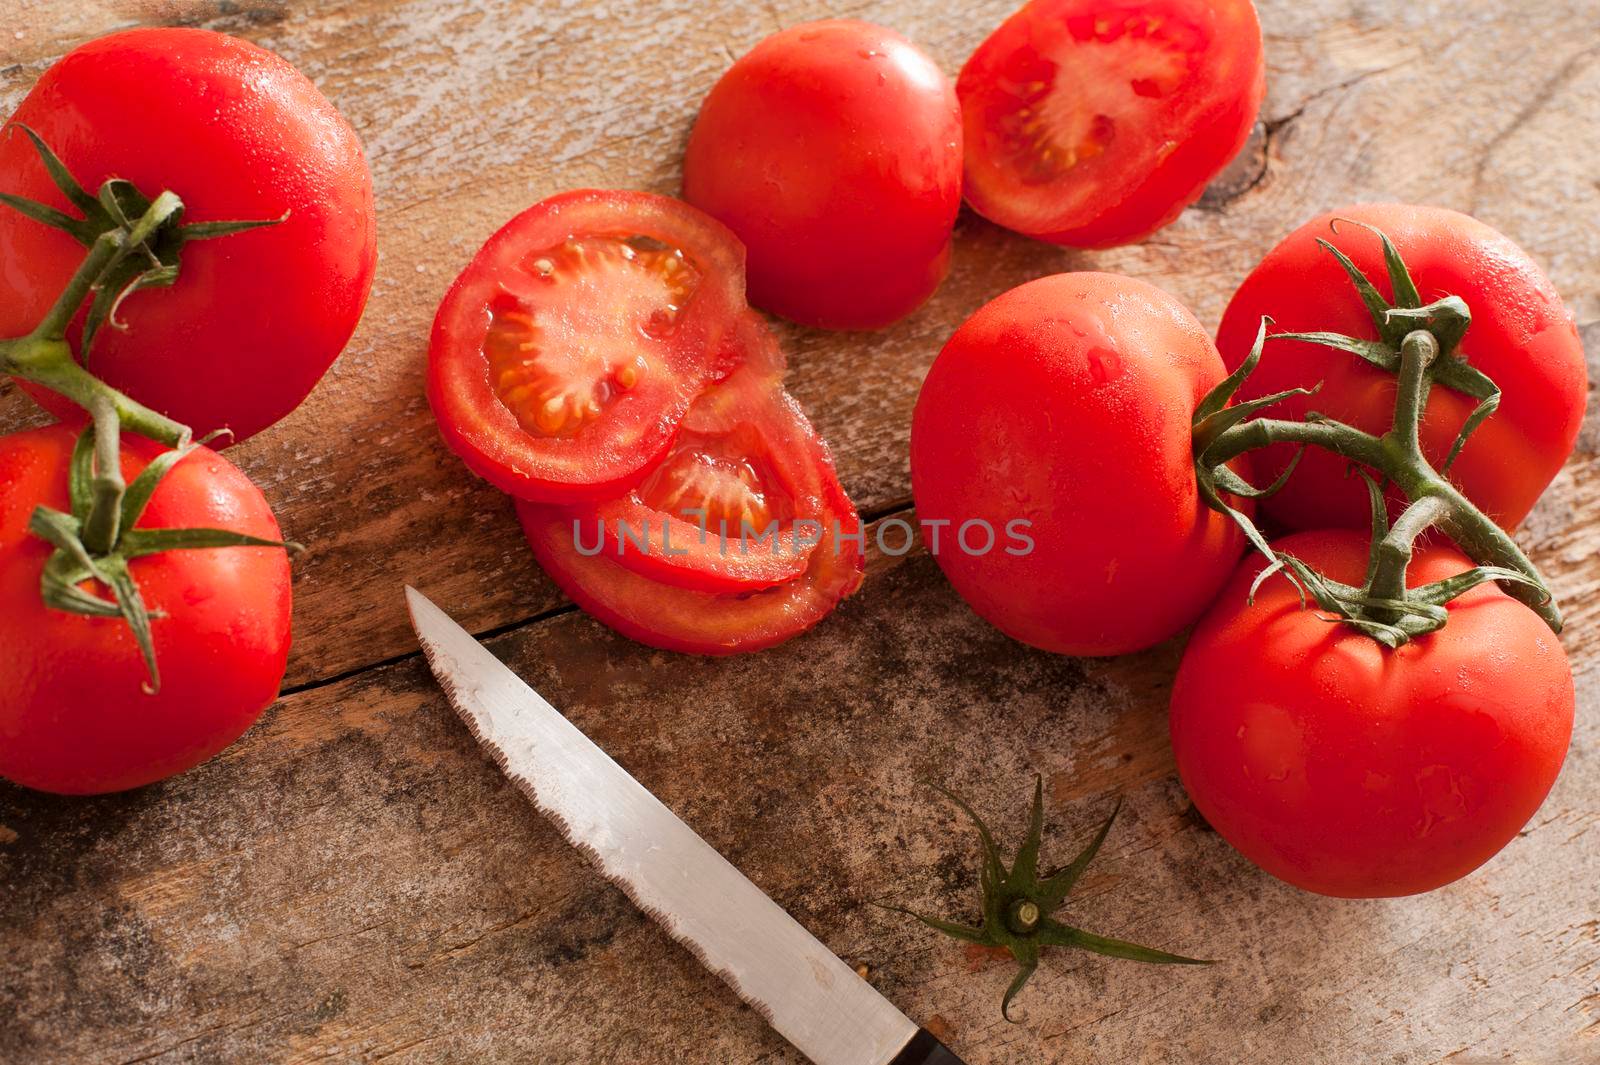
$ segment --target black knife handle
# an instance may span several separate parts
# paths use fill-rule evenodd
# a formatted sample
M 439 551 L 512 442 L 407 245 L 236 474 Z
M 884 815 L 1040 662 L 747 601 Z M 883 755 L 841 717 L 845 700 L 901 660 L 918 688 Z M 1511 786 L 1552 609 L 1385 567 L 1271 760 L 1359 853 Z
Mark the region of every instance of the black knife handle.
M 962 1060 L 925 1029 L 919 1029 L 914 1037 L 888 1065 L 966 1065 Z

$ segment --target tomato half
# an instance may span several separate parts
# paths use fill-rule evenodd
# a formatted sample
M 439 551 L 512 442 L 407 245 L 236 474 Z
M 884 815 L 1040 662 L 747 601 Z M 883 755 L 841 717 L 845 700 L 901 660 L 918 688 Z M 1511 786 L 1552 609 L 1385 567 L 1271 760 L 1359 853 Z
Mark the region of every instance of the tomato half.
M 959 108 L 952 84 L 933 61 L 907 39 L 883 27 L 849 19 L 801 24 L 766 38 L 727 71 L 706 97 L 691 134 L 684 163 L 683 196 L 726 223 L 748 247 L 751 302 L 797 322 L 828 328 L 878 328 L 905 316 L 925 301 L 948 272 L 953 225 L 960 205 L 962 146 Z
M 1567 751 L 1574 718 L 1574 688 L 1568 660 L 1559 641 L 1533 612 L 1490 583 L 1451 602 L 1446 626 L 1392 651 L 1348 626 L 1329 623 L 1302 603 L 1286 579 L 1270 578 L 1247 603 L 1250 585 L 1264 563 L 1248 559 L 1197 627 L 1182 659 L 1172 698 L 1171 737 L 1182 781 L 1200 812 L 1237 849 L 1272 875 L 1320 894 L 1353 897 L 1399 896 L 1430 890 L 1468 874 L 1510 842 L 1547 796 Z M 1368 537 L 1353 530 L 1297 533 L 1273 545 L 1339 581 L 1360 585 L 1367 567 Z M 1412 587 L 1466 571 L 1472 564 L 1452 547 L 1422 545 L 1407 577 Z
M 1508 530 L 1520 524 L 1573 450 L 1584 412 L 1588 385 L 1584 355 L 1572 315 L 1540 268 L 1512 240 L 1473 218 L 1444 208 L 1370 203 L 1318 216 L 1289 235 L 1257 265 L 1229 303 L 1218 332 L 1218 345 L 1230 369 L 1246 359 L 1263 315 L 1274 319 L 1270 332 L 1328 331 L 1374 340 L 1378 334 L 1367 310 L 1336 258 L 1315 243 L 1320 238 L 1334 243 L 1362 269 L 1386 297 L 1392 297 L 1379 238 L 1359 225 L 1332 226 L 1340 218 L 1376 226 L 1390 237 L 1405 260 L 1425 303 L 1452 294 L 1466 301 L 1473 316 L 1458 353 L 1502 388 L 1500 409 L 1477 428 L 1448 474 L 1475 504 Z M 1351 354 L 1304 342 L 1267 340 L 1260 364 L 1236 397 L 1245 400 L 1292 387 L 1322 386 L 1314 397 L 1292 397 L 1264 413 L 1297 420 L 1311 409 L 1373 433 L 1383 433 L 1393 421 L 1395 377 Z M 1291 528 L 1368 527 L 1369 506 L 1364 485 L 1347 474 L 1347 461 L 1312 447 L 1282 491 L 1264 501 L 1263 511 Z M 1424 452 L 1438 468 L 1477 401 L 1442 385 L 1430 391 L 1421 431 Z M 1287 444 L 1257 452 L 1256 469 L 1268 483 L 1294 454 Z
M 743 309 L 743 252 L 736 238 L 711 217 L 677 200 L 641 192 L 580 190 L 553 196 L 518 215 L 491 237 L 453 285 L 437 313 L 429 353 L 428 396 L 446 442 L 474 472 L 513 496 L 549 502 L 614 497 L 664 456 L 694 396 L 731 370 L 737 357 Z
M 530 545 L 543 568 L 579 607 L 625 636 L 663 649 L 713 655 L 755 651 L 778 644 L 814 626 L 860 586 L 864 574 L 863 529 L 855 510 L 838 481 L 826 446 L 811 428 L 799 406 L 780 388 L 766 388 L 759 406 L 749 394 L 732 400 L 725 415 L 707 416 L 708 423 L 744 426 L 717 438 L 724 448 L 745 439 L 760 440 L 773 461 L 760 482 L 761 506 L 770 514 L 804 519 L 811 524 L 796 533 L 810 543 L 783 547 L 775 563 L 794 558 L 797 549 L 804 564 L 799 574 L 765 586 L 726 562 L 733 574 L 708 569 L 714 562 L 691 559 L 672 574 L 666 561 L 646 555 L 620 560 L 603 554 L 585 555 L 577 546 L 585 535 L 572 510 L 518 501 L 517 512 Z M 756 495 L 741 483 L 732 493 L 746 502 Z M 702 456 L 716 449 L 701 444 L 680 454 Z M 756 381 L 740 382 L 738 373 L 727 382 L 737 390 Z M 732 464 L 753 466 L 750 455 L 739 455 Z M 733 584 L 741 590 L 718 592 L 703 589 Z M 677 586 L 699 582 L 702 589 Z M 780 459 L 776 444 L 788 451 Z M 772 476 L 782 465 L 784 477 Z
M 1173 635 L 1200 615 L 1232 570 L 1244 543 L 1231 521 L 1207 507 L 1198 493 L 1191 449 L 1191 420 L 1201 400 L 1225 375 L 1221 360 L 1199 322 L 1169 294 L 1139 279 L 1087 272 L 1045 277 L 1011 290 L 981 308 L 955 332 L 935 361 L 918 396 L 911 432 L 911 473 L 919 521 L 943 523 L 936 559 L 959 593 L 981 616 L 1019 640 L 1047 650 L 1078 655 L 1112 655 L 1147 647 Z M 1018 521 L 1025 522 L 1031 550 L 1000 535 Z
M 158 694 L 145 694 L 146 668 L 129 625 L 120 618 L 89 617 L 46 608 L 40 594 L 40 576 L 53 548 L 26 530 L 35 505 L 68 510 L 68 470 L 77 432 L 59 425 L 0 437 L 0 646 L 5 648 L 6 668 L 0 679 L 0 776 L 35 789 L 76 794 L 118 791 L 163 779 L 208 759 L 238 738 L 276 698 L 287 663 L 291 619 L 290 566 L 282 548 L 236 547 L 172 551 L 136 559 L 128 564 L 152 613 L 151 630 L 162 682 Z M 262 492 L 221 455 L 201 447 L 178 463 L 157 486 L 138 528 L 222 528 L 274 541 L 282 535 Z M 162 449 L 140 438 L 123 436 L 123 470 L 129 482 Z
M 169 189 L 183 199 L 183 222 L 285 219 L 274 226 L 183 245 L 176 285 L 133 292 L 117 312 L 126 329 L 103 328 L 87 356 L 88 368 L 111 385 L 202 433 L 225 427 L 240 441 L 281 419 L 303 401 L 349 340 L 365 305 L 376 265 L 376 228 L 370 175 L 358 138 L 347 121 L 309 80 L 277 55 L 239 39 L 201 29 L 153 28 L 117 33 L 83 44 L 48 68 L 10 119 L 38 132 L 91 194 L 111 176 L 130 180 L 149 198 Z M 0 206 L 0 336 L 22 336 L 38 324 L 84 256 L 85 249 L 65 233 Z M 69 210 L 27 138 L 12 126 L 0 139 L 0 190 Z M 51 392 L 23 385 L 58 417 L 82 417 L 75 406 Z M 68 339 L 81 342 L 81 316 Z
M 1047 241 L 1081 247 L 1102 247 L 1136 241 L 1175 219 L 1243 147 L 1258 113 L 1264 90 L 1263 37 L 1250 0 L 1032 0 L 1001 25 L 972 55 L 957 78 L 966 142 L 965 196 L 975 211 L 1000 225 Z

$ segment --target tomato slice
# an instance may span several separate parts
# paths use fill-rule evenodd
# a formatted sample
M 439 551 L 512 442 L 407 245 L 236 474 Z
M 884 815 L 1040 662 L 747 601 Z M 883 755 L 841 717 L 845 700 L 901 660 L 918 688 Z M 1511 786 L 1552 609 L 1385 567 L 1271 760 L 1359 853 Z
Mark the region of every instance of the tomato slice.
M 757 378 L 740 372 L 718 390 L 726 407 L 713 413 L 702 409 L 694 416 L 705 424 L 743 424 L 772 446 L 783 440 L 799 454 L 770 451 L 773 473 L 780 467 L 797 482 L 783 482 L 784 504 L 797 519 L 807 519 L 814 524 L 793 527 L 796 535 L 815 542 L 801 556 L 800 572 L 764 587 L 733 565 L 716 570 L 725 560 L 714 552 L 709 560 L 679 558 L 671 562 L 647 552 L 584 554 L 595 541 L 591 519 L 587 541 L 572 509 L 521 501 L 516 506 L 526 537 L 541 565 L 571 599 L 593 616 L 629 638 L 663 649 L 715 655 L 754 651 L 778 644 L 814 626 L 860 586 L 864 574 L 863 532 L 858 515 L 838 481 L 826 444 L 816 436 L 796 402 L 778 387 L 763 388 L 764 409 L 758 409 L 752 396 L 740 393 Z M 740 592 L 706 590 L 720 581 L 744 586 Z M 626 506 L 643 506 L 651 491 L 645 485 Z M 708 437 L 730 443 L 741 436 L 736 430 Z M 716 450 L 702 445 L 679 453 L 697 455 Z M 703 429 L 686 427 L 685 437 L 702 435 Z M 700 589 L 680 586 L 700 580 Z M 779 562 L 794 555 L 779 551 Z
M 958 79 L 966 148 L 964 194 L 977 213 L 1011 229 L 1066 245 L 1095 247 L 1135 241 L 1174 219 L 1243 146 L 1258 112 L 1264 89 L 1263 38 L 1250 0 L 1033 0 L 1000 26 L 970 57 Z
M 583 540 L 632 571 L 669 585 L 718 592 L 746 592 L 783 583 L 803 575 L 817 536 L 796 522 L 812 519 L 821 511 L 823 446 L 797 405 L 781 391 L 784 360 L 777 342 L 758 314 L 750 313 L 746 328 L 745 357 L 739 369 L 696 399 L 665 459 L 636 486 L 618 498 L 595 505 L 577 505 L 571 515 Z
M 445 440 L 475 473 L 516 497 L 546 501 L 606 498 L 628 487 L 665 455 L 694 396 L 734 368 L 744 307 L 744 258 L 740 242 L 714 219 L 675 199 L 639 192 L 580 190 L 548 198 L 514 218 L 490 238 L 454 284 L 438 311 L 430 344 L 428 395 Z

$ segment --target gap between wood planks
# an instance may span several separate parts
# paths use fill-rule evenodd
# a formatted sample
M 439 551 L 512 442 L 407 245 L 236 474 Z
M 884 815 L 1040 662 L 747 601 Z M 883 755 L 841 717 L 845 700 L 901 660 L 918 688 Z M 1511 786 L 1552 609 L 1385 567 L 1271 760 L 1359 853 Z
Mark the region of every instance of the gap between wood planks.
M 420 658 L 420 649 L 379 659 L 327 676 L 285 687 L 279 691 L 279 700 L 347 681 L 372 671 Z M 577 612 L 577 605 L 569 601 L 558 606 L 472 634 L 479 642 L 486 642 L 524 628 Z M 914 509 L 914 502 L 908 498 L 902 498 L 860 514 L 863 530 L 885 519 L 910 512 Z

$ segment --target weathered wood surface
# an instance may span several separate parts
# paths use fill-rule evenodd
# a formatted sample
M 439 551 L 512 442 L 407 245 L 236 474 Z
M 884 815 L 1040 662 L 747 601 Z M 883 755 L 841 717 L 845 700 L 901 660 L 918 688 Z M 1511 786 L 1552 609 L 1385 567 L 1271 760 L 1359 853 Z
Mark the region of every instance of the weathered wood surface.
M 794 1062 L 799 1058 L 569 850 L 482 759 L 417 662 L 398 589 L 413 582 L 477 631 L 501 631 L 492 646 L 757 882 L 913 1016 L 934 1019 L 970 1062 L 1600 1062 L 1600 779 L 1595 712 L 1600 705 L 1600 431 L 1594 425 L 1522 536 L 1565 602 L 1581 707 L 1573 751 L 1556 791 L 1519 840 L 1482 872 L 1426 898 L 1369 903 L 1324 901 L 1270 881 L 1188 817 L 1166 743 L 1164 711 L 1177 645 L 1115 661 L 1081 661 L 1030 653 L 969 614 L 925 555 L 876 560 L 865 589 L 817 632 L 764 655 L 716 663 L 650 652 L 571 611 L 527 556 L 504 501 L 472 480 L 438 443 L 419 384 L 427 326 L 442 290 L 480 241 L 517 208 L 577 184 L 675 189 L 681 145 L 699 97 L 734 56 L 777 27 L 825 14 L 855 14 L 900 27 L 952 70 L 1012 1 L 515 3 L 486 0 L 102 3 L 14 0 L 0 22 L 0 107 L 8 111 L 49 61 L 83 38 L 133 23 L 190 21 L 241 34 L 279 51 L 318 81 L 364 135 L 378 186 L 382 259 L 372 302 L 352 346 L 301 412 L 232 453 L 271 496 L 288 533 L 315 546 L 296 566 L 296 649 L 285 697 L 241 743 L 194 773 L 123 797 L 64 801 L 0 786 L 0 1059 L 7 1062 L 282 1061 Z M 1090 267 L 1136 273 L 1169 288 L 1211 324 L 1250 263 L 1288 228 L 1325 207 L 1376 197 L 1435 202 L 1471 211 L 1514 236 L 1546 265 L 1583 323 L 1600 319 L 1600 14 L 1589 0 L 1487 4 L 1264 0 L 1271 87 L 1260 138 L 1198 208 L 1142 246 L 1091 255 L 1048 249 L 964 216 L 951 280 L 923 311 L 881 335 L 838 336 L 785 327 L 793 388 L 833 444 L 846 485 L 869 515 L 907 505 L 906 432 L 918 382 L 946 334 L 971 310 L 1006 287 L 1054 270 Z M 1050 781 L 1050 835 L 1059 857 L 1124 793 L 1129 806 L 1073 911 L 1085 926 L 1223 960 L 1209 970 L 1164 970 L 1064 953 L 1047 959 L 1009 1026 L 997 1014 L 1009 971 L 868 904 L 879 898 L 965 915 L 977 884 L 970 834 L 913 779 L 936 772 L 1014 831 L 1034 768 Z M 32 417 L 19 396 L 0 396 L 0 429 Z

